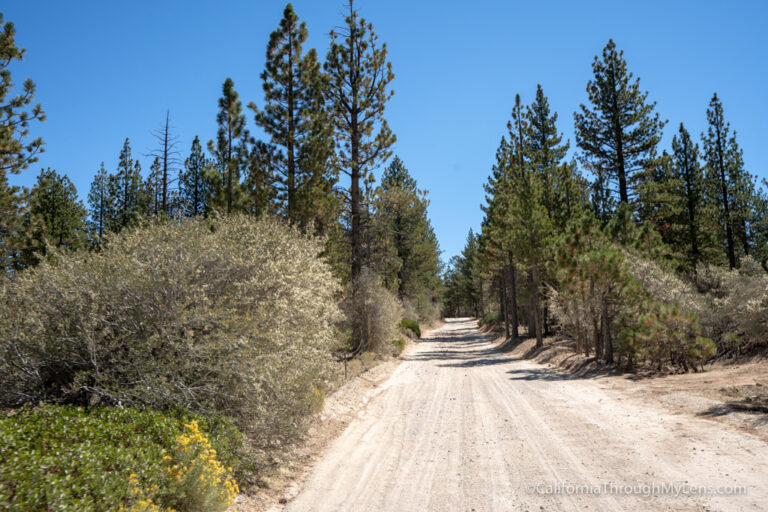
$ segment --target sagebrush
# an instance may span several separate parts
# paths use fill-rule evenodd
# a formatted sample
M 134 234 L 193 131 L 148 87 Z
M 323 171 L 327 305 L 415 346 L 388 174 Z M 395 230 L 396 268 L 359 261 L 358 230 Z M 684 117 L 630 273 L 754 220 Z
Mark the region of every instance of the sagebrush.
M 345 331 L 349 339 L 349 347 L 356 355 L 367 351 L 380 352 L 389 350 L 392 340 L 398 337 L 398 327 L 403 314 L 403 309 L 400 303 L 393 293 L 386 289 L 382 283 L 380 277 L 366 269 L 355 282 L 351 284 L 343 305 L 346 316 Z
M 226 218 L 192 219 L 179 223 L 160 223 L 110 237 L 101 252 L 57 254 L 37 267 L 2 282 L 0 310 L 0 402 L 7 407 L 42 401 L 88 405 L 137 405 L 163 409 L 180 406 L 197 413 L 232 417 L 256 444 L 272 443 L 293 435 L 305 414 L 315 409 L 331 365 L 330 350 L 341 314 L 336 300 L 341 290 L 328 265 L 319 256 L 323 249 L 321 240 L 306 237 L 274 220 L 233 215 Z

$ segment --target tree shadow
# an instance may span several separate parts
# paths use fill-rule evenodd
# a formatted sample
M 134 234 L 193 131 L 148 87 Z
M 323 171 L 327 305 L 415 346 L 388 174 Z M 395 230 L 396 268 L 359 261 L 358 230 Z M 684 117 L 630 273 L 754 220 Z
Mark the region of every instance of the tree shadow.
M 438 362 L 439 367 L 469 368 L 493 366 L 534 359 L 543 353 L 543 360 L 540 356 L 536 363 L 545 363 L 556 354 L 547 353 L 548 346 L 538 348 L 533 347 L 521 355 L 512 356 L 507 353 L 531 338 L 524 335 L 515 340 L 509 339 L 497 346 L 491 345 L 492 335 L 479 332 L 473 325 L 469 327 L 453 330 L 447 336 L 437 336 L 420 340 L 420 344 L 427 345 L 427 349 L 415 354 L 404 356 L 402 360 L 421 362 Z M 597 377 L 620 374 L 621 372 L 614 367 L 596 364 L 593 358 L 582 362 L 574 360 L 574 368 L 570 368 L 568 373 L 547 368 L 541 368 L 509 371 L 513 380 L 562 380 Z M 434 348 L 428 346 L 433 344 Z
M 753 414 L 758 416 L 754 422 L 755 426 L 768 425 L 768 399 L 764 398 L 756 400 L 751 398 L 742 399 L 713 405 L 696 415 L 706 417 L 720 417 L 735 413 L 744 413 Z

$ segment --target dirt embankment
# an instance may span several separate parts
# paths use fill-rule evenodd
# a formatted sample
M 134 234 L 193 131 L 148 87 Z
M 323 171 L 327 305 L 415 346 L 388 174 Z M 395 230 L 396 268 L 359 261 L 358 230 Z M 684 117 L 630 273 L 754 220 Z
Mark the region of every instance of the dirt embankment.
M 535 340 L 527 339 L 517 344 L 513 344 L 498 336 L 494 341 L 501 351 L 511 356 L 533 361 L 567 373 L 576 378 L 598 379 L 603 383 L 649 402 L 656 402 L 673 412 L 689 414 L 725 423 L 758 436 L 768 442 L 768 360 L 758 359 L 736 362 L 731 361 L 706 364 L 702 372 L 663 375 L 646 371 L 628 372 L 596 362 L 594 357 L 588 357 L 576 352 L 571 341 L 553 337 L 545 338 L 543 348 L 535 349 Z

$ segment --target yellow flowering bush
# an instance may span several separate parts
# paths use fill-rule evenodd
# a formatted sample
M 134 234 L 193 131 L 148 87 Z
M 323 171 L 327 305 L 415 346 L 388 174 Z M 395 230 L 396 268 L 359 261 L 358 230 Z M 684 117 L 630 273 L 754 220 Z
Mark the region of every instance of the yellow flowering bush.
M 230 465 L 239 471 L 237 455 L 242 435 L 226 420 L 193 416 L 181 411 L 156 411 L 131 408 L 82 408 L 67 406 L 43 405 L 12 410 L 0 416 L 0 511 L 21 512 L 54 510 L 58 512 L 97 512 L 101 511 L 144 512 L 222 512 L 232 503 L 238 491 Z
M 201 430 L 197 421 L 194 420 L 184 425 L 184 432 L 176 436 L 175 443 L 168 454 L 163 455 L 164 475 L 161 485 L 156 484 L 147 485 L 140 482 L 136 474 L 129 475 L 129 494 L 134 501 L 130 508 L 121 508 L 126 512 L 221 512 L 233 505 L 239 489 L 233 477 L 233 467 L 225 468 L 217 456 L 217 452 Z
M 173 490 L 174 506 L 179 510 L 199 511 L 201 512 L 225 510 L 232 505 L 239 491 L 238 487 L 232 475 L 232 468 L 225 468 L 218 459 L 216 451 L 199 428 L 197 421 L 192 421 L 184 426 L 185 432 L 176 437 L 176 442 L 170 454 L 166 454 L 163 459 L 167 465 L 166 472 L 171 482 L 169 486 Z

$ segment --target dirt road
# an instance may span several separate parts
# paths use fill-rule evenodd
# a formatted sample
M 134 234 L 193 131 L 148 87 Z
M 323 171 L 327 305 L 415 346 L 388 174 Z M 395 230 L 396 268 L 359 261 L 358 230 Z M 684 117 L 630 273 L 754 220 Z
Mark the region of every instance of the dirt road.
M 570 378 L 549 368 L 498 352 L 471 320 L 453 320 L 424 338 L 379 390 L 315 466 L 297 496 L 285 507 L 289 511 L 403 511 L 634 510 L 768 510 L 768 445 L 759 439 L 716 422 L 686 414 L 675 414 L 595 380 Z M 733 486 L 746 486 L 746 495 L 729 494 Z

